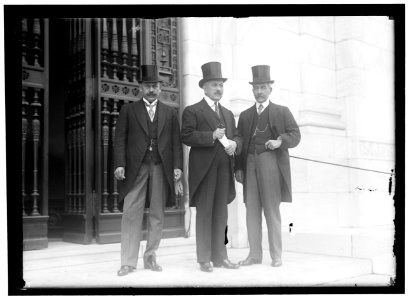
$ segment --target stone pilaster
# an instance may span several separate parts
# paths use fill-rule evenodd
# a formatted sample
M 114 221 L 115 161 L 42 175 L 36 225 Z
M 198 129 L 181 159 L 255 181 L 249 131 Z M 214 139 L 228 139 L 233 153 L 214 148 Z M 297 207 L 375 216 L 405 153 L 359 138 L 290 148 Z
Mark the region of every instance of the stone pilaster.
M 352 166 L 389 172 L 394 166 L 394 117 L 393 104 L 394 100 L 393 89 L 393 42 L 392 38 L 393 22 L 385 17 L 335 17 L 336 39 L 337 98 L 345 103 L 346 136 L 348 141 L 348 164 Z M 389 176 L 371 172 L 348 169 L 348 194 L 340 207 L 339 213 L 340 225 L 347 227 L 365 227 L 377 225 L 388 225 L 393 224 L 394 209 L 392 197 L 387 194 Z

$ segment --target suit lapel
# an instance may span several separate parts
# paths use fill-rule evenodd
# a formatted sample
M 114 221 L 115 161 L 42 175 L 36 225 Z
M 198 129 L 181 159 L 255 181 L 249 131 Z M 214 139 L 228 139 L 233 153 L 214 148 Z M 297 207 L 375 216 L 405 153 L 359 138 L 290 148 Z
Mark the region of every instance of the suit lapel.
M 250 139 L 253 133 L 251 131 L 253 127 L 254 119 L 256 111 L 256 105 L 255 103 L 253 107 L 250 111 L 250 115 L 249 118 L 250 126 L 248 127 L 249 133 L 249 134 Z
M 277 138 L 276 134 L 277 136 L 278 134 L 277 129 L 275 125 L 276 123 L 278 111 L 275 104 L 274 104 L 270 102 L 270 105 L 268 106 L 269 110 L 269 121 L 271 129 L 273 132 L 274 138 Z
M 164 127 L 166 118 L 165 113 L 164 106 L 158 99 L 157 106 L 156 114 L 158 114 L 158 139 Z
M 147 136 L 148 136 L 147 121 L 146 114 L 144 110 L 146 109 L 143 100 L 141 99 L 134 105 L 133 106 L 133 111 L 136 118 L 142 128 Z
M 219 121 L 215 113 L 206 102 L 205 99 L 202 99 L 201 103 L 200 101 L 201 106 L 201 110 L 203 113 L 207 122 L 213 132 L 218 126 L 219 124 Z

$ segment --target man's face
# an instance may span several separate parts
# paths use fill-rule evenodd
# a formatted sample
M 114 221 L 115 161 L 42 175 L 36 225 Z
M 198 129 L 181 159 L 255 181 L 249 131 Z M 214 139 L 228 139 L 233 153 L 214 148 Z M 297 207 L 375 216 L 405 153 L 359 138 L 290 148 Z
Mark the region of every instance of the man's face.
M 212 80 L 205 83 L 204 83 L 203 87 L 205 95 L 207 96 L 214 101 L 218 101 L 222 98 L 224 89 L 222 80 Z
M 150 102 L 152 102 L 157 99 L 161 91 L 161 87 L 159 82 L 142 82 L 142 89 L 143 97 Z
M 258 103 L 262 103 L 266 101 L 269 97 L 272 91 L 272 88 L 270 84 L 268 83 L 264 83 L 262 84 L 254 84 L 253 87 L 253 93 L 255 98 Z

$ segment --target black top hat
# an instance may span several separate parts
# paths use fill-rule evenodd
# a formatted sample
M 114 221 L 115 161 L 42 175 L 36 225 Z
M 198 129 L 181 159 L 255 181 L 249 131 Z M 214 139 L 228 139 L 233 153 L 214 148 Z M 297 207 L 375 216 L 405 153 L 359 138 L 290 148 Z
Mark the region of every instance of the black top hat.
M 274 83 L 274 80 L 271 80 L 270 77 L 270 66 L 266 65 L 257 65 L 252 67 L 253 78 L 253 82 L 248 82 L 251 84 Z
M 143 65 L 141 66 L 142 70 L 142 82 L 160 82 L 158 70 L 157 65 Z
M 220 62 L 209 62 L 201 66 L 203 75 L 203 80 L 202 78 L 199 82 L 199 86 L 202 88 L 205 82 L 212 80 L 222 80 L 224 83 L 227 79 L 228 78 L 223 78 L 221 71 L 221 66 Z

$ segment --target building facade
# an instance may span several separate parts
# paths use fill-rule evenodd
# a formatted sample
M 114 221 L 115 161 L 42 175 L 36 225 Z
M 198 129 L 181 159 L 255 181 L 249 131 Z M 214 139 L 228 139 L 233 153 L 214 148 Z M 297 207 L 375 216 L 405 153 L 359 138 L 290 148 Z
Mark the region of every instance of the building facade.
M 293 203 L 281 205 L 283 231 L 288 233 L 289 223 L 296 230 L 299 244 L 292 235 L 284 235 L 284 249 L 320 252 L 301 238 L 324 237 L 329 244 L 332 238 L 348 230 L 364 230 L 374 228 L 386 231 L 384 247 L 389 249 L 393 243 L 394 202 L 388 190 L 391 169 L 395 169 L 394 70 L 394 22 L 386 17 L 321 17 L 185 18 L 146 20 L 138 19 L 76 19 L 68 20 L 28 19 L 22 21 L 23 77 L 22 102 L 23 146 L 23 204 L 24 237 L 26 249 L 46 247 L 48 240 L 54 237 L 77 243 L 106 243 L 119 241 L 121 208 L 117 204 L 117 190 L 112 174 L 112 139 L 115 133 L 115 124 L 121 104 L 138 99 L 139 65 L 146 63 L 158 64 L 164 84 L 162 100 L 182 112 L 185 106 L 198 102 L 204 95 L 197 82 L 202 78 L 201 65 L 210 61 L 221 61 L 223 75 L 228 78 L 221 103 L 232 110 L 237 120 L 239 113 L 255 103 L 249 82 L 252 78 L 251 65 L 270 64 L 273 83 L 272 101 L 289 107 L 300 127 L 302 137 L 300 145 L 290 150 L 293 187 Z M 172 237 L 195 234 L 195 210 L 187 206 L 188 192 L 187 188 L 183 199 L 168 198 L 166 213 L 166 237 Z M 245 212 L 241 184 L 236 183 L 237 197 L 229 206 L 229 242 L 231 247 L 247 247 Z M 189 149 L 185 147 L 185 177 Z M 61 63 L 65 72 L 61 75 Z
M 179 111 L 181 105 L 179 71 L 179 21 L 171 18 L 154 20 L 133 18 L 71 19 L 22 19 L 21 33 L 22 73 L 22 189 L 24 249 L 36 249 L 46 247 L 49 239 L 54 238 L 76 243 L 111 243 L 120 241 L 121 206 L 118 200 L 118 187 L 113 175 L 113 143 L 117 119 L 122 105 L 140 99 L 139 83 L 141 64 L 158 64 L 163 82 L 161 100 Z M 165 238 L 185 235 L 183 200 L 168 194 L 165 216 Z

